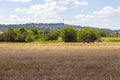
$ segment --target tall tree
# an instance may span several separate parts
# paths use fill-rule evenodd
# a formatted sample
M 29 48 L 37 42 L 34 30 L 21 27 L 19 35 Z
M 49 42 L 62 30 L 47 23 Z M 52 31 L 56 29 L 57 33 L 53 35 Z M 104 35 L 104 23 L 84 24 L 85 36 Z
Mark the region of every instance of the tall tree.
M 28 30 L 27 32 L 28 34 L 25 40 L 27 42 L 31 42 L 35 40 L 35 35 L 33 31 L 32 30 Z
M 11 28 L 9 27 L 5 33 L 4 34 L 4 40 L 7 42 L 14 42 L 16 39 L 16 35 L 15 31 Z
M 16 31 L 17 35 L 17 39 L 15 39 L 19 42 L 25 42 L 25 39 L 27 35 L 27 30 L 23 27 L 21 27 Z
M 99 33 L 101 37 L 106 37 L 107 36 L 107 32 L 103 30 L 98 30 Z
M 46 40 L 57 40 L 60 36 L 60 31 L 56 30 L 52 31 L 50 33 L 46 35 Z
M 85 42 L 94 42 L 95 40 L 99 40 L 100 36 L 100 35 L 96 30 L 88 29 L 83 29 L 79 31 L 78 34 L 78 41 Z
M 61 32 L 61 36 L 64 42 L 76 42 L 77 40 L 77 30 L 75 30 L 75 29 L 71 27 L 66 27 L 68 28 L 64 28 Z

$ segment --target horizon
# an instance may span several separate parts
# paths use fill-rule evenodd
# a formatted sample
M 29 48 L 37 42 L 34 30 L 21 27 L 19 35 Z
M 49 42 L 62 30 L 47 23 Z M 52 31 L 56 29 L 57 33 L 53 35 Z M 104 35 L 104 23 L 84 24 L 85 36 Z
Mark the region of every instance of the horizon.
M 1 8 L 0 15 L 0 24 L 6 25 L 13 24 L 18 24 L 35 23 L 63 23 L 73 25 L 85 26 L 104 29 L 120 30 L 120 22 L 119 24 L 120 18 L 120 1 L 118 0 L 113 1 L 107 0 L 103 0 L 99 1 L 93 0 L 92 1 L 88 0 L 58 0 L 60 1 L 54 0 L 40 0 L 42 1 L 34 0 L 0 0 L 0 10 Z

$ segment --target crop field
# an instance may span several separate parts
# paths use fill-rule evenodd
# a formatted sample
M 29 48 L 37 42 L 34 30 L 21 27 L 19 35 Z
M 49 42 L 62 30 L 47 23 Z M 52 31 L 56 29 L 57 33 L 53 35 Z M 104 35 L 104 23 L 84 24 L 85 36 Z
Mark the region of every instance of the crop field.
M 65 43 L 45 44 L 25 43 L 0 43 L 0 80 L 120 80 L 120 43 L 89 43 L 91 44 L 83 43 Z

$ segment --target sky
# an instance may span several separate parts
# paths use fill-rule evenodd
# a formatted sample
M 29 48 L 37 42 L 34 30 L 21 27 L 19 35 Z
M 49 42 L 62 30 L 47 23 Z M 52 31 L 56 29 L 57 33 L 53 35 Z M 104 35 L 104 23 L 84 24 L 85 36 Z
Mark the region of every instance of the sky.
M 75 25 L 88 26 L 100 28 L 118 29 L 120 29 L 120 0 L 0 0 L 0 24 L 16 24 L 33 23 L 60 23 L 71 24 Z

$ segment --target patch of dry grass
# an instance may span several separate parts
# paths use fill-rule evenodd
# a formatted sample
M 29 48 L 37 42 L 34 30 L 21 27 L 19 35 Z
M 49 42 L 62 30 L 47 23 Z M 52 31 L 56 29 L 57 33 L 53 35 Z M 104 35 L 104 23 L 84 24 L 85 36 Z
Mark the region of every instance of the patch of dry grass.
M 52 44 L 35 44 L 21 43 L 23 44 L 15 43 L 11 43 L 5 44 L 7 43 L 1 43 L 0 46 L 0 80 L 120 80 L 120 43 L 93 43 L 89 44 L 75 43 L 70 43 Z

